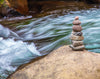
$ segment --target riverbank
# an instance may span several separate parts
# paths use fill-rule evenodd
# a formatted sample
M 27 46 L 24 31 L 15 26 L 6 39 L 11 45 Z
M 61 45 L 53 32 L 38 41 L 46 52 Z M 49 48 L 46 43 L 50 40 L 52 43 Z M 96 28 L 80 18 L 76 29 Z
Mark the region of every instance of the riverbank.
M 63 79 L 61 78 L 66 79 L 100 79 L 100 54 L 86 51 L 87 50 L 81 51 L 73 51 L 68 47 L 70 46 L 63 46 L 55 50 L 48 55 L 37 60 L 38 61 L 34 60 L 29 64 L 25 65 L 27 66 L 24 65 L 24 67 L 20 68 L 15 73 L 11 75 L 8 79 L 34 79 L 32 78 L 37 79 Z
M 28 3 L 27 2 L 28 6 L 26 6 L 25 5 L 24 10 L 20 8 L 16 9 L 14 7 L 22 6 L 23 9 L 24 3 L 19 3 L 19 1 L 17 5 L 17 2 L 11 2 L 13 3 L 9 4 L 10 8 L 8 6 L 4 6 L 0 7 L 0 15 L 1 19 L 3 17 L 7 18 L 5 17 L 13 17 L 25 15 L 32 15 L 34 17 L 39 16 L 43 16 L 53 14 L 59 13 L 59 14 L 63 13 L 62 14 L 68 13 L 70 11 L 75 11 L 84 9 L 85 10 L 91 8 L 95 8 L 93 7 L 97 8 L 100 6 L 96 4 L 88 4 L 84 2 L 80 1 L 79 2 L 77 1 L 41 1 L 33 2 L 35 1 L 31 2 L 33 1 L 29 2 Z M 18 9 L 18 13 L 17 11 Z M 26 7 L 28 8 L 25 8 Z
M 1 24 L 9 28 L 13 27 L 14 26 L 18 25 L 24 22 L 25 21 L 26 23 L 27 20 L 31 20 L 31 18 L 37 18 L 44 17 L 48 15 L 55 15 L 56 18 L 56 16 L 60 16 L 64 15 L 69 14 L 73 11 L 90 10 L 89 9 L 95 8 L 95 9 L 99 8 L 99 5 L 97 5 L 87 4 L 83 2 L 69 1 L 68 2 L 64 1 L 38 1 L 37 4 L 42 5 L 41 7 L 41 11 L 37 13 L 34 13 L 34 11 L 36 7 L 33 7 L 35 8 L 31 11 L 30 9 L 29 13 L 30 11 L 29 15 L 31 16 L 27 16 L 17 15 L 15 11 L 15 15 L 14 13 L 13 15 L 10 13 L 4 18 L 1 18 L 0 20 L 0 24 Z M 12 12 L 13 12 L 13 11 L 11 8 Z M 11 16 L 9 16 L 10 14 L 11 14 Z M 15 17 L 16 16 L 18 17 Z
M 18 11 L 19 13 L 27 15 L 28 14 L 40 13 L 43 9 L 44 6 L 47 5 L 45 8 L 47 8 L 47 9 L 51 7 L 53 7 L 54 3 L 55 5 L 59 5 L 60 4 L 61 6 L 63 2 L 63 5 L 70 2 L 74 3 L 75 2 L 81 2 L 81 1 L 85 3 L 85 4 L 89 3 L 87 4 L 96 4 L 100 3 L 100 0 L 87 0 L 89 1 L 85 0 L 61 0 L 63 1 L 58 0 L 54 1 L 56 0 L 47 1 L 43 0 L 39 1 L 27 0 L 29 1 L 25 0 L 24 1 L 16 0 L 17 1 L 6 0 L 8 5 Z M 79 3 L 79 5 L 80 5 L 80 4 Z

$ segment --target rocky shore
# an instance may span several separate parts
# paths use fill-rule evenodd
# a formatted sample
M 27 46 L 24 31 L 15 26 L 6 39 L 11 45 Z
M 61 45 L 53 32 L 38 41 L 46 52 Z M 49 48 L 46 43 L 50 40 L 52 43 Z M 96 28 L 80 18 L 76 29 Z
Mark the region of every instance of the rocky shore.
M 63 46 L 55 50 L 46 56 L 41 58 L 36 61 L 34 61 L 27 65 L 21 69 L 21 68 L 18 70 L 7 79 L 100 79 L 100 54 L 98 53 L 88 52 L 87 50 L 81 51 L 72 51 L 70 47 L 69 49 L 69 46 Z
M 31 14 L 43 12 L 41 11 L 44 10 L 44 7 L 47 9 L 54 6 L 55 3 L 55 6 L 59 5 L 57 4 L 62 5 L 63 2 L 63 4 L 67 3 L 72 2 L 72 3 L 77 2 L 84 2 L 85 4 L 89 3 L 87 4 L 96 4 L 100 3 L 100 0 L 50 0 L 52 1 L 46 0 L 34 0 L 36 1 L 30 0 L 15 0 L 17 1 L 11 0 L 6 0 L 9 6 L 15 9 L 19 12 L 26 15 L 27 14 Z M 78 7 L 79 6 L 82 4 L 78 3 Z
M 41 0 L 43 1 L 39 1 L 27 0 L 29 1 L 25 0 L 19 0 L 13 1 L 15 0 L 11 1 L 13 0 L 5 0 L 6 2 L 0 6 L 0 18 L 4 17 L 5 16 L 11 17 L 14 16 L 14 17 L 24 15 L 31 15 L 35 16 L 37 14 L 42 13 L 42 14 L 47 12 L 54 11 L 51 13 L 57 12 L 53 10 L 55 10 L 63 8 L 65 8 L 69 10 L 75 10 L 73 11 L 83 9 L 87 9 L 94 6 L 91 5 L 86 3 L 89 3 L 100 3 L 100 1 L 98 0 L 83 0 L 85 1 L 81 0 L 69 0 L 59 1 L 61 0 L 57 1 L 54 0 L 50 1 L 45 1 Z M 5 3 L 6 7 L 4 5 Z M 94 4 L 95 6 L 96 8 L 96 5 Z

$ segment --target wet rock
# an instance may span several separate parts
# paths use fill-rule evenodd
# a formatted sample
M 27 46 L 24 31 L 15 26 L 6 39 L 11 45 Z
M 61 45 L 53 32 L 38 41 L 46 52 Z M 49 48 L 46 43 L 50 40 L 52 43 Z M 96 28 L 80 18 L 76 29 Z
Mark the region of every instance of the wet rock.
M 55 50 L 45 57 L 42 58 L 37 60 L 38 61 L 34 61 L 31 63 L 18 70 L 7 79 L 23 79 L 21 78 L 28 79 L 100 79 L 100 54 L 98 53 L 94 53 L 86 51 L 87 50 L 81 51 L 72 51 L 70 47 L 69 49 L 69 46 L 65 46 L 61 47 L 59 49 Z

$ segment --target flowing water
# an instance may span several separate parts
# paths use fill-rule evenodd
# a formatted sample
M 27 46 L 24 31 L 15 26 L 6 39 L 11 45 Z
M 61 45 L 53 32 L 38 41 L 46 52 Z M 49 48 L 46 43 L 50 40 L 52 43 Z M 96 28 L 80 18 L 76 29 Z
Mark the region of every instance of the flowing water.
M 1 25 L 0 26 L 0 79 L 4 79 L 10 74 L 17 69 L 17 67 L 21 65 L 29 62 L 30 60 L 42 55 L 47 54 L 53 50 L 61 46 L 70 44 L 70 41 L 69 37 L 71 33 L 72 29 L 72 23 L 74 19 L 75 16 L 79 16 L 80 20 L 82 23 L 83 33 L 85 38 L 84 40 L 85 48 L 90 51 L 93 52 L 100 53 L 100 9 L 97 9 L 93 8 L 88 10 L 75 11 L 71 11 L 67 14 L 65 15 L 59 16 L 55 14 L 54 15 L 50 15 L 38 18 L 34 18 L 29 21 L 28 24 L 21 24 L 15 27 L 10 28 L 10 29 L 5 27 Z

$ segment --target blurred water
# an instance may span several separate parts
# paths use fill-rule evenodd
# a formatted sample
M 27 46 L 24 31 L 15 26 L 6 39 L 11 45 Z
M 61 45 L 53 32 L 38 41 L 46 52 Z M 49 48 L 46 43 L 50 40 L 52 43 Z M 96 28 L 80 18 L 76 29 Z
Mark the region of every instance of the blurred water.
M 61 46 L 66 44 L 70 44 L 70 40 L 69 37 L 71 33 L 72 29 L 72 23 L 75 17 L 75 16 L 79 16 L 81 22 L 82 22 L 81 26 L 82 25 L 84 37 L 85 37 L 84 42 L 86 49 L 93 52 L 100 53 L 99 49 L 100 47 L 100 26 L 99 28 L 100 24 L 100 9 L 91 8 L 90 10 L 73 11 L 70 11 L 69 14 L 61 16 L 57 16 L 55 13 L 55 15 L 51 15 L 40 18 L 36 18 L 32 19 L 34 21 L 26 25 L 21 25 L 16 28 L 17 29 L 21 28 L 20 30 L 16 31 L 16 32 L 19 36 L 23 38 L 23 41 L 29 41 L 27 42 L 31 41 L 30 42 L 34 41 L 39 51 L 42 52 L 43 50 L 44 54 L 46 51 L 46 53 L 52 51 L 52 50 L 57 48 Z
M 75 16 L 79 16 L 80 20 L 82 23 L 84 38 L 85 36 L 84 42 L 86 49 L 93 52 L 100 53 L 100 16 L 100 9 L 97 9 L 93 8 L 89 10 L 74 11 L 70 11 L 69 14 L 63 15 L 64 16 L 59 16 L 55 14 L 54 15 L 50 15 L 39 18 L 35 18 L 31 19 L 31 20 L 28 24 L 22 25 L 24 24 L 15 27 L 11 29 L 6 28 L 0 25 L 0 37 L 1 35 L 0 42 L 0 47 L 1 45 L 0 52 L 0 79 L 4 79 L 4 77 L 6 77 L 14 71 L 15 71 L 18 66 L 25 63 L 29 62 L 32 59 L 36 57 L 40 56 L 44 54 L 46 54 L 59 47 L 65 45 L 70 44 L 70 40 L 69 37 L 71 33 L 72 29 L 72 23 L 74 19 Z M 14 40 L 17 39 L 17 41 Z
M 36 48 L 37 47 L 33 44 L 35 43 L 26 43 L 20 40 L 16 41 L 14 41 L 15 38 L 19 38 L 19 36 L 14 32 L 9 29 L 4 27 L 1 25 L 0 26 L 0 79 L 4 79 L 10 74 L 17 69 L 17 67 L 23 64 L 27 63 L 31 60 L 39 56 L 41 56 L 41 55 Z

